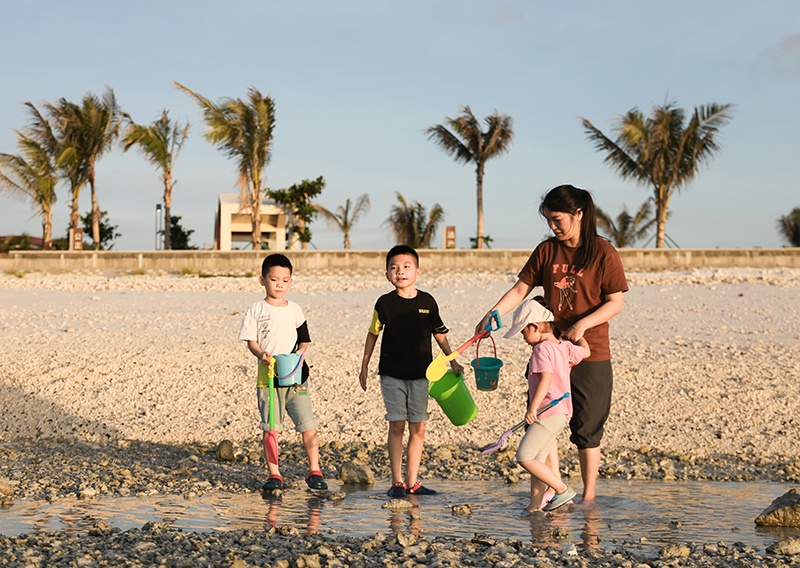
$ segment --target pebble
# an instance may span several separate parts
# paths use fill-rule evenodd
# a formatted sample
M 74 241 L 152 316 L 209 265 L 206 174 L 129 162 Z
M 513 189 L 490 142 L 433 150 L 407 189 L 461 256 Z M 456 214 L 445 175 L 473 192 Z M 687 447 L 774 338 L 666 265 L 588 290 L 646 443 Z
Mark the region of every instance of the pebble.
M 784 568 L 798 565 L 791 557 L 779 555 L 761 555 L 740 543 L 721 547 L 710 555 L 700 546 L 689 544 L 663 550 L 657 559 L 645 558 L 621 548 L 581 551 L 572 546 L 560 547 L 541 547 L 517 540 L 426 538 L 400 533 L 393 538 L 307 535 L 300 536 L 296 530 L 274 529 L 202 533 L 180 531 L 158 523 L 147 523 L 143 527 L 121 531 L 99 522 L 88 534 L 54 533 L 0 537 L 0 565 L 35 568 L 54 566 L 246 566 L 301 567 L 336 566 L 382 567 L 391 566 L 471 566 L 478 567 L 519 566 L 553 566 L 598 567 L 613 566 L 646 567 L 721 567 Z
M 744 302 L 766 290 L 796 288 L 800 279 L 798 270 L 711 269 L 669 273 L 630 273 L 630 287 L 651 287 L 664 298 L 660 306 L 630 303 L 612 326 L 615 339 L 615 405 L 600 473 L 602 478 L 637 479 L 800 482 L 800 463 L 791 449 L 798 398 L 790 393 L 782 415 L 772 405 L 759 405 L 758 390 L 744 381 L 753 373 L 774 392 L 780 392 L 780 375 L 753 367 L 753 360 L 783 369 L 795 369 L 798 333 L 795 315 L 783 320 L 792 311 L 758 303 L 752 313 L 730 309 L 707 316 L 681 312 L 688 303 L 703 304 L 693 297 L 709 289 L 719 296 L 725 286 L 747 284 L 729 301 Z M 658 558 L 644 558 L 622 547 L 585 550 L 572 547 L 541 547 L 517 540 L 430 538 L 412 535 L 359 538 L 342 535 L 306 535 L 290 527 L 222 532 L 185 532 L 157 522 L 122 531 L 100 521 L 86 532 L 53 532 L 0 537 L 0 566 L 287 566 L 572 566 L 584 568 L 607 566 L 787 567 L 800 565 L 797 539 L 785 539 L 762 555 L 740 543 L 676 543 L 661 550 Z M 177 440 L 183 432 L 201 433 L 202 420 L 192 429 L 181 423 L 169 428 L 154 419 L 168 407 L 156 398 L 125 423 L 156 424 L 142 438 L 120 437 L 100 420 L 70 423 L 40 422 L 34 437 L 14 436 L 10 425 L 0 440 L 0 507 L 13 507 L 15 500 L 93 499 L 134 495 L 182 495 L 188 499 L 214 492 L 241 493 L 258 491 L 265 478 L 261 435 L 225 435 L 215 439 Z M 429 479 L 503 479 L 510 483 L 528 482 L 513 460 L 514 443 L 486 458 L 477 458 L 478 451 L 503 431 L 494 422 L 487 432 L 483 400 L 476 426 L 460 430 L 458 444 L 432 427 L 423 457 L 423 475 Z M 153 276 L 111 276 L 93 273 L 53 277 L 32 272 L 21 278 L 0 277 L 0 288 L 45 289 L 94 294 L 110 291 L 180 293 L 257 293 L 250 279 Z M 339 479 L 344 462 L 360 466 L 366 483 L 391 477 L 384 443 L 375 441 L 365 428 L 347 426 L 333 436 L 320 436 L 321 461 L 325 477 Z M 44 312 L 42 322 L 83 341 L 106 332 L 70 312 Z M 296 275 L 294 289 L 308 296 L 325 296 L 317 308 L 320 312 L 341 283 L 340 274 Z M 288 483 L 301 483 L 307 473 L 303 445 L 282 438 L 280 448 L 282 474 Z M 46 368 L 53 377 L 42 389 L 71 377 L 86 381 L 103 372 L 91 370 L 97 362 L 75 356 Z M 431 291 L 492 286 L 498 275 L 433 273 Z M 369 298 L 359 310 L 368 310 L 385 281 L 380 273 L 348 279 L 348 293 L 363 290 Z M 679 401 L 678 414 L 665 414 L 660 400 L 643 400 L 641 394 L 678 376 L 667 399 Z M 573 448 L 565 443 L 560 459 L 563 476 L 577 476 L 580 468 Z M 252 424 L 224 410 L 210 427 L 236 433 L 237 420 Z M 24 377 L 30 358 L 16 357 L 3 367 L 10 377 Z M 145 376 L 152 372 L 149 345 L 131 364 Z M 758 413 L 758 446 L 744 443 L 753 438 L 750 413 Z M 521 367 L 522 357 L 504 349 L 507 367 Z M 178 370 L 202 375 L 206 369 L 188 362 Z M 127 319 L 126 339 L 137 333 L 138 321 Z M 230 325 L 241 317 L 220 303 Z M 777 344 L 767 340 L 774 329 L 786 331 Z M 343 321 L 361 338 L 361 322 Z M 212 362 L 208 365 L 217 373 L 232 366 Z M 156 314 L 157 324 L 169 327 L 173 322 Z M 474 316 L 455 323 L 467 330 Z M 694 328 L 714 322 L 707 334 Z M 324 403 L 323 391 L 315 391 L 316 401 Z M 667 428 L 657 418 L 674 418 Z M 201 336 L 208 337 L 208 329 L 197 324 Z M 95 427 L 91 440 L 80 436 Z M 250 418 L 252 406 L 238 412 Z M 513 284 L 514 274 L 508 273 L 505 285 Z M 88 408 L 93 399 L 84 396 L 83 407 Z M 344 498 L 332 492 L 324 499 Z M 692 373 L 680 372 L 688 362 Z M 702 389 L 691 382 L 697 376 Z

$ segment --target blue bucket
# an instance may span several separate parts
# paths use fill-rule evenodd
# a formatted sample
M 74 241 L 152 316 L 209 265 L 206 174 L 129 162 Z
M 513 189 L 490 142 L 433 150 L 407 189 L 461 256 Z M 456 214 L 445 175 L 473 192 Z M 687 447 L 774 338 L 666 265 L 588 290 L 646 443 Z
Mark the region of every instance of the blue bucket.
M 277 386 L 283 387 L 302 384 L 302 372 L 299 372 L 302 366 L 303 355 L 296 353 L 282 354 L 275 355 L 275 375 L 277 379 Z
M 479 339 L 476 348 L 476 358 L 472 360 L 471 365 L 475 372 L 477 389 L 483 391 L 489 391 L 496 390 L 499 382 L 499 372 L 503 365 L 503 361 L 496 357 L 496 344 L 491 336 L 489 336 L 492 341 L 494 349 L 494 357 L 478 357 L 478 350 L 481 339 Z

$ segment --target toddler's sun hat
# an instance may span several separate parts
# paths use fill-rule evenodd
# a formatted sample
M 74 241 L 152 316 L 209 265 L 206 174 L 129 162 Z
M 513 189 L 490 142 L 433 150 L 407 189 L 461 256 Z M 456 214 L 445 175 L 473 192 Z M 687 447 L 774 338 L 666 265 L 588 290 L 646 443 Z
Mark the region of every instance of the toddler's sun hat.
M 511 326 L 503 337 L 508 339 L 513 337 L 529 324 L 541 322 L 550 322 L 554 321 L 553 313 L 533 298 L 529 298 L 519 305 L 513 313 L 513 318 Z

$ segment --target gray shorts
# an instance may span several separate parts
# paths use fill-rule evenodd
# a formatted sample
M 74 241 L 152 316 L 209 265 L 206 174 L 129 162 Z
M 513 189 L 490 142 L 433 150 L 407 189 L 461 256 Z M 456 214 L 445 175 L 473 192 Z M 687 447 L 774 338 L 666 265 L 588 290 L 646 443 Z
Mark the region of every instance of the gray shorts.
M 517 449 L 516 456 L 517 462 L 525 462 L 536 460 L 544 463 L 557 437 L 566 425 L 569 417 L 565 414 L 560 414 L 539 419 L 529 426 Z
M 295 430 L 302 433 L 317 428 L 318 423 L 313 413 L 308 388 L 308 382 L 303 384 L 285 388 L 275 388 L 275 428 L 278 432 L 283 431 L 284 414 L 288 413 L 295 425 Z M 269 431 L 269 388 L 257 388 L 258 405 L 261 417 L 261 430 Z
M 390 422 L 405 421 L 412 423 L 420 423 L 428 420 L 427 406 L 428 402 L 428 380 L 424 378 L 412 380 L 403 380 L 387 376 L 380 376 L 381 390 L 386 410 L 385 419 Z

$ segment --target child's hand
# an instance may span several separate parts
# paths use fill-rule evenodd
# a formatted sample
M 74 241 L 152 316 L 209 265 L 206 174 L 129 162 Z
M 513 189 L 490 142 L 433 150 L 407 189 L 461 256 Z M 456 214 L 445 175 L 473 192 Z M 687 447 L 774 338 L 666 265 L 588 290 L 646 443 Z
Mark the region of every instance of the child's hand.
M 359 376 L 359 380 L 362 390 L 366 391 L 367 389 L 367 371 L 362 369 Z
M 535 410 L 531 411 L 530 409 L 526 414 L 525 416 L 525 420 L 527 424 L 533 424 L 537 419 L 537 415 Z
M 270 366 L 272 357 L 270 353 L 263 351 L 259 359 L 260 363 L 266 366 Z
M 460 364 L 454 359 L 455 360 L 450 361 L 450 364 L 452 371 L 458 375 L 463 376 L 464 374 L 464 369 L 462 365 Z

